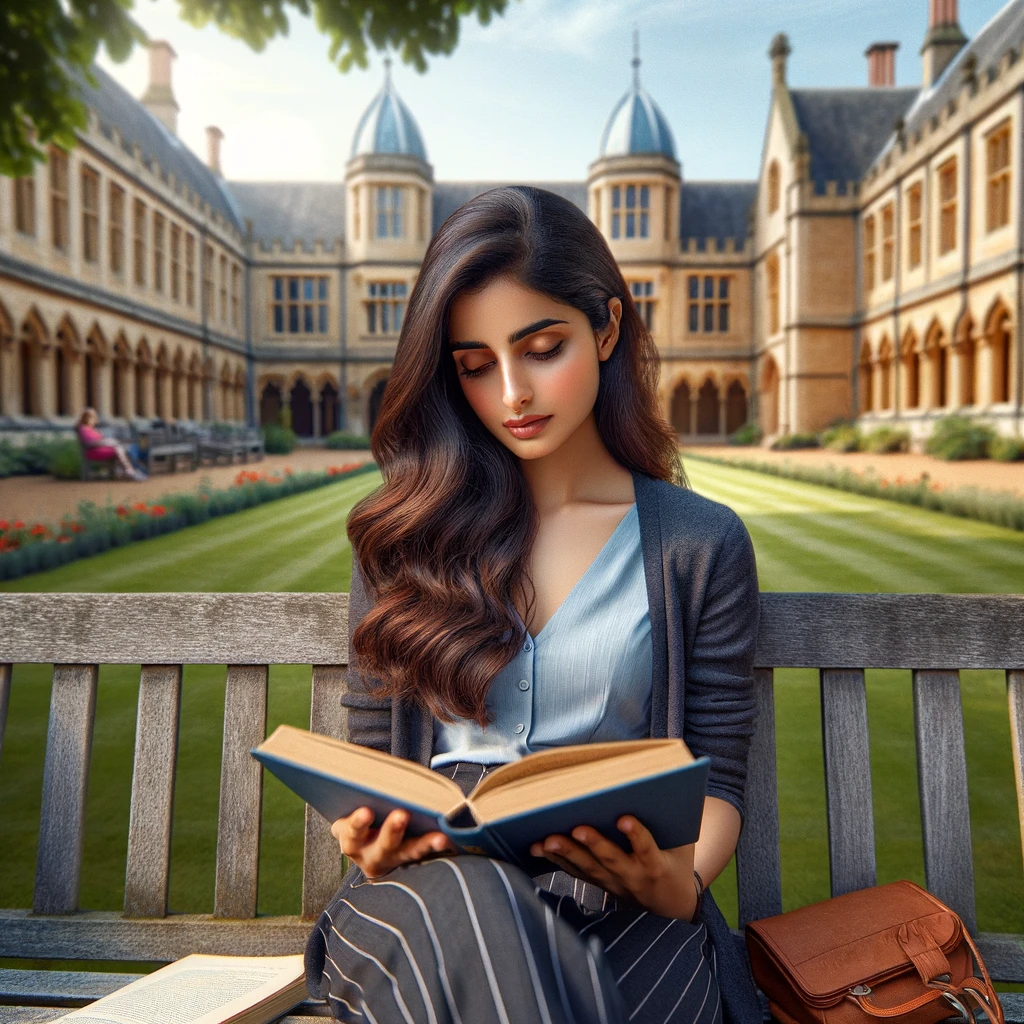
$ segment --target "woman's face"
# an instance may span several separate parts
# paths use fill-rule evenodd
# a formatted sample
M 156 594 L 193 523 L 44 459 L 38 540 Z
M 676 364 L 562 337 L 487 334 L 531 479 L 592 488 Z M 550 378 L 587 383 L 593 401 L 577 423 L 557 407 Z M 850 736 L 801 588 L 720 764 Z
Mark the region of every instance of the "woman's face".
M 610 356 L 618 339 L 622 303 L 616 296 L 609 299 L 610 322 L 596 333 L 584 313 L 506 277 L 498 277 L 476 291 L 459 293 L 451 305 L 449 317 L 450 350 L 464 395 L 481 422 L 500 442 L 522 459 L 537 459 L 555 451 L 592 416 L 598 390 L 599 364 Z M 534 425 L 518 430 L 509 429 L 509 421 L 537 419 Z

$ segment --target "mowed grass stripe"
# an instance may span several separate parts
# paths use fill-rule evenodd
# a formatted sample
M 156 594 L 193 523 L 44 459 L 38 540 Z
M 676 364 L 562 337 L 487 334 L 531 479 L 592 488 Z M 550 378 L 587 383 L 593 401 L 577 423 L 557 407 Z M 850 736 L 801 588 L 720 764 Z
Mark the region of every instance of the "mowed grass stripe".
M 814 512 L 778 514 L 784 504 L 761 495 L 759 512 L 747 501 L 744 509 L 759 532 L 798 549 L 814 553 L 837 566 L 845 575 L 847 588 L 871 591 L 878 590 L 879 579 L 887 581 L 884 589 L 907 592 L 934 592 L 948 589 L 950 564 L 947 557 L 921 557 L 914 553 L 914 543 L 904 535 L 893 535 L 891 531 L 872 528 L 858 518 Z M 987 570 L 965 562 L 960 568 L 961 574 L 957 587 L 960 591 L 988 592 L 1007 589 L 1007 571 Z M 704 493 L 733 506 L 739 512 L 744 492 L 741 486 L 716 482 L 713 488 L 703 488 Z
M 881 552 L 894 563 L 886 568 L 902 575 L 901 589 L 938 589 L 948 592 L 1018 592 L 1021 582 L 1020 568 L 1024 566 L 1024 537 L 1013 531 L 908 506 L 898 506 L 895 510 L 883 499 L 860 499 L 863 505 L 852 514 L 841 506 L 842 497 L 820 501 L 787 494 L 783 483 L 764 487 L 757 481 L 758 494 L 754 499 L 745 481 L 704 480 L 693 474 L 696 488 L 711 498 L 725 502 L 750 519 L 747 528 L 776 532 L 771 523 L 774 518 L 798 521 L 802 540 L 806 533 L 853 552 L 860 558 L 870 557 L 864 546 L 852 545 L 846 539 L 858 539 Z M 936 518 L 969 528 L 982 525 L 989 534 L 978 543 L 965 545 L 953 557 L 944 543 L 936 543 L 930 523 Z M 824 504 L 829 512 L 817 510 Z
M 71 592 L 222 591 L 228 589 L 250 591 L 267 589 L 260 585 L 266 562 L 276 563 L 275 550 L 294 531 L 322 528 L 342 530 L 353 505 L 381 484 L 381 474 L 374 472 L 222 517 L 183 530 L 122 547 L 59 568 L 0 583 L 0 591 Z M 333 589 L 347 589 L 348 578 L 342 578 Z M 305 551 L 305 543 L 300 541 L 298 547 Z M 231 578 L 232 587 L 222 585 Z

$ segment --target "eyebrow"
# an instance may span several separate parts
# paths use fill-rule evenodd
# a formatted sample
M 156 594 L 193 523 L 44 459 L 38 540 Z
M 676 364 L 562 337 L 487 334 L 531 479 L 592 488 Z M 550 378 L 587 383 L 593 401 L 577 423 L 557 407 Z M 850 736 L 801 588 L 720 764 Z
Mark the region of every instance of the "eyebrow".
M 510 334 L 508 338 L 509 345 L 513 345 L 524 338 L 540 331 L 550 326 L 558 324 L 567 324 L 568 321 L 549 318 L 544 318 L 519 329 Z M 486 344 L 478 341 L 461 341 L 451 343 L 450 349 L 454 351 L 469 349 L 489 348 Z

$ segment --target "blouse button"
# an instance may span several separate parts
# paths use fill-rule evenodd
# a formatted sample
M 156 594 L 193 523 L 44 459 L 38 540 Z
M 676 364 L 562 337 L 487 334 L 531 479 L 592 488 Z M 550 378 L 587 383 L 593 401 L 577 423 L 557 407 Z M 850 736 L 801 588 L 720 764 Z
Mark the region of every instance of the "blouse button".
M 530 685 L 528 681 L 524 679 L 520 680 L 518 685 L 520 690 L 524 691 L 528 690 Z
M 525 641 L 523 649 L 528 652 L 532 650 L 532 645 L 529 641 Z
M 517 735 L 520 734 L 524 731 L 525 727 L 524 723 L 519 723 L 514 727 L 514 731 Z

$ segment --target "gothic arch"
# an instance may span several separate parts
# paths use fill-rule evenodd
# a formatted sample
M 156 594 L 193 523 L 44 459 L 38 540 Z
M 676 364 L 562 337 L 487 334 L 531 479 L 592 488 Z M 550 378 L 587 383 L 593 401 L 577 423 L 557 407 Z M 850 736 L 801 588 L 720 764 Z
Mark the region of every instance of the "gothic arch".
M 299 373 L 294 376 L 293 381 L 289 389 L 289 404 L 291 408 L 292 428 L 298 436 L 307 437 L 313 436 L 314 426 L 312 389 L 305 374 Z
M 954 404 L 960 406 L 970 406 L 976 403 L 977 364 L 978 348 L 976 341 L 976 325 L 968 308 L 959 319 L 954 330 L 952 357 L 957 368 L 957 387 Z
M 678 375 L 677 379 L 672 388 L 670 418 L 676 433 L 680 435 L 690 435 L 693 431 L 692 415 L 695 410 L 692 399 L 692 389 L 687 375 L 683 373 Z
M 726 416 L 725 430 L 726 434 L 730 434 L 744 425 L 749 417 L 748 389 L 746 380 L 738 375 L 729 375 L 733 377 L 727 385 L 725 390 Z
M 949 404 L 950 362 L 950 337 L 936 317 L 930 325 L 925 338 L 924 350 L 930 377 L 927 396 L 928 400 L 928 408 L 944 408 Z
M 43 392 L 43 362 L 50 347 L 50 338 L 44 321 L 34 305 L 22 322 L 17 350 L 18 376 L 17 386 L 20 393 L 20 408 L 23 415 L 41 416 L 46 414 L 44 406 L 47 400 Z
M 109 372 L 107 368 L 110 361 L 110 349 L 99 323 L 94 322 L 85 338 L 83 364 L 85 406 L 97 408 L 101 416 L 109 415 L 109 393 L 104 381 L 109 381 Z
M 921 406 L 921 387 L 922 367 L 924 356 L 923 347 L 912 327 L 904 335 L 901 345 L 901 358 L 904 364 L 903 385 L 904 390 L 902 406 L 905 409 L 915 409 Z
M 1012 385 L 1012 335 L 1011 330 L 1012 318 L 1008 308 L 1001 298 L 997 298 L 993 303 L 986 318 L 985 337 L 988 359 L 988 403 L 1011 402 Z
M 770 354 L 766 354 L 761 363 L 761 385 L 759 390 L 761 395 L 762 429 L 766 435 L 772 435 L 777 433 L 779 429 L 780 397 L 780 372 L 775 358 Z
M 861 414 L 873 411 L 874 406 L 872 353 L 870 340 L 866 339 L 862 342 L 858 363 L 858 413 Z
M 698 435 L 720 434 L 720 419 L 719 415 L 720 395 L 719 387 L 713 374 L 707 372 L 696 395 L 697 409 L 697 418 L 696 431 Z

